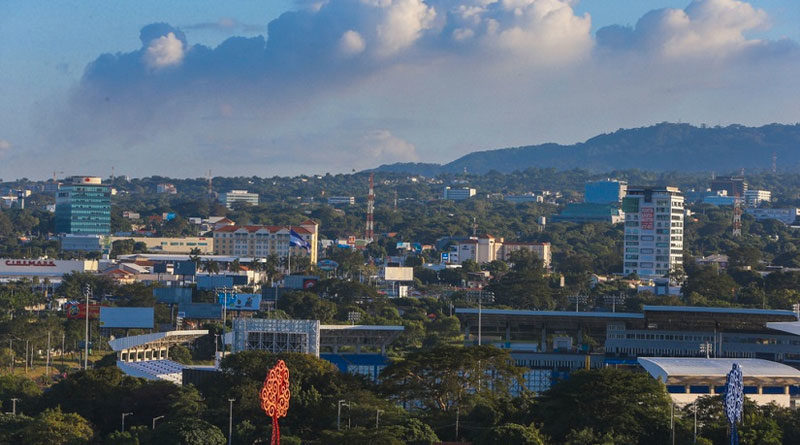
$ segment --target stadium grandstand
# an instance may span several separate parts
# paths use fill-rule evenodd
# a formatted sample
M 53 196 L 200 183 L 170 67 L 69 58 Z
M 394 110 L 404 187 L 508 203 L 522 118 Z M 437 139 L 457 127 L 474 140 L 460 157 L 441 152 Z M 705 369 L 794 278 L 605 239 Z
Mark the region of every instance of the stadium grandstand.
M 668 392 L 675 403 L 679 405 L 691 404 L 699 397 L 724 393 L 727 374 L 731 370 L 733 363 L 739 364 L 742 369 L 745 396 L 760 405 L 776 404 L 785 407 L 795 407 L 800 383 L 800 371 L 790 366 L 770 361 L 758 359 L 724 359 L 653 357 L 640 357 L 637 362 L 654 378 L 665 384 Z
M 169 359 L 169 348 L 178 344 L 189 343 L 200 337 L 208 334 L 208 330 L 181 330 L 146 334 L 113 339 L 109 341 L 109 345 L 117 355 L 117 367 L 128 375 L 153 380 L 165 380 L 178 384 L 182 384 L 182 376 L 185 366 Z

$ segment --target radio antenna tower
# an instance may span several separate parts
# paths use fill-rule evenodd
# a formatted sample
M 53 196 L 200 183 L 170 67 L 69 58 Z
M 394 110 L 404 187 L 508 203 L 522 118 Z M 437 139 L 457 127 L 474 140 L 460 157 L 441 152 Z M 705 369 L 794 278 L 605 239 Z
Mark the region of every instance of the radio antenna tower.
M 772 155 L 772 172 L 773 174 L 777 173 L 777 156 L 776 152 L 773 152 Z
M 209 197 L 213 197 L 212 178 L 211 173 L 211 169 L 209 169 L 207 173 L 207 178 L 206 176 L 207 182 L 207 193 Z
M 374 173 L 371 173 L 369 179 L 369 188 L 367 206 L 366 223 L 365 238 L 368 243 L 373 241 L 374 237 L 374 197 Z

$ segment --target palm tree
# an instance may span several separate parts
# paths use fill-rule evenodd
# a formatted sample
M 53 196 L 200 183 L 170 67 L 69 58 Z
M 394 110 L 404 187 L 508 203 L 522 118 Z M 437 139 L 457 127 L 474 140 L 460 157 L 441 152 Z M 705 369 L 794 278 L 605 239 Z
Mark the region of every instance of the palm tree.
M 204 270 L 209 273 L 218 274 L 220 270 L 220 267 L 218 262 L 214 260 L 210 259 L 209 259 L 204 262 L 203 267 L 204 265 Z
M 242 268 L 239 259 L 237 258 L 230 263 L 229 268 L 230 271 L 235 273 L 240 272 Z

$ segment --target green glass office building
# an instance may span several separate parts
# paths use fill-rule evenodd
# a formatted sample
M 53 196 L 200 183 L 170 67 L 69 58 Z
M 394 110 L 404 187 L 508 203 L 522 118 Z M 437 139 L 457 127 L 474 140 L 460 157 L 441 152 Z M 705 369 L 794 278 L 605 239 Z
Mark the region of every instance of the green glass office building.
M 55 229 L 57 233 L 66 234 L 108 234 L 110 230 L 110 186 L 102 183 L 100 177 L 73 177 L 61 186 L 56 196 Z

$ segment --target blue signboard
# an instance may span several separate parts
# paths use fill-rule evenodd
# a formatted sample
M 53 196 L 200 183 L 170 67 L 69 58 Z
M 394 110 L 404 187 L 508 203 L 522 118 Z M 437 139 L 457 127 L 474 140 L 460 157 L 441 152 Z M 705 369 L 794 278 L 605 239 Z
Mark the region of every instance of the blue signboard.
M 339 265 L 338 264 L 338 263 L 332 260 L 328 259 L 323 259 L 319 261 L 318 262 L 318 267 L 320 270 L 327 271 L 332 271 L 337 269 Z
M 228 293 L 218 293 L 218 304 L 225 305 L 227 310 L 238 310 L 255 311 L 259 310 L 262 296 L 261 294 Z

